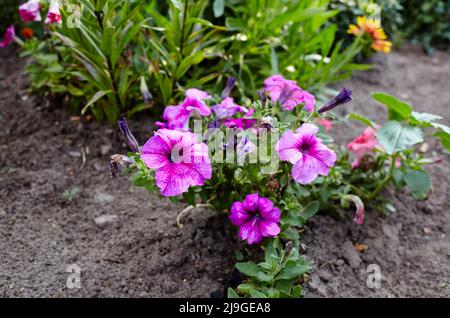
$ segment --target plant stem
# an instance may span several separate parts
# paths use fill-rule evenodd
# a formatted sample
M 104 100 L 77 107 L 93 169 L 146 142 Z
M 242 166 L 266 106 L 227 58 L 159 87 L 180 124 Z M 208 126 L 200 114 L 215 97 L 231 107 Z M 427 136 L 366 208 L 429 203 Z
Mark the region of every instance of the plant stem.
M 371 200 L 375 198 L 387 184 L 387 183 L 391 181 L 393 175 L 394 167 L 395 169 L 396 160 L 398 156 L 399 155 L 395 154 L 393 156 L 392 154 L 391 162 L 388 174 L 378 185 L 371 195 L 369 195 L 369 200 Z
M 179 47 L 181 56 L 182 58 L 183 56 L 184 41 L 185 35 L 186 21 L 188 13 L 189 5 L 189 0 L 185 0 L 184 7 L 183 17 L 181 34 Z

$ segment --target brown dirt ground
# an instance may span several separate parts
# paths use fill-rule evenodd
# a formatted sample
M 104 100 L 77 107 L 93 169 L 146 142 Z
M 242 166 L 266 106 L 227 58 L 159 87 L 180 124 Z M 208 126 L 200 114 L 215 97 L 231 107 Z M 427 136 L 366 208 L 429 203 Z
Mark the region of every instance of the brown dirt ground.
M 237 277 L 230 273 L 236 241 L 230 238 L 230 226 L 225 216 L 201 210 L 196 211 L 184 220 L 183 230 L 175 226 L 175 217 L 183 207 L 158 198 L 132 186 L 126 177 L 110 178 L 108 160 L 109 154 L 125 152 L 125 146 L 109 126 L 93 122 L 70 120 L 70 115 L 47 101 L 27 94 L 26 76 L 22 69 L 24 61 L 15 58 L 13 50 L 2 50 L 0 57 L 0 297 L 202 297 L 221 296 L 226 285 Z M 450 166 L 448 159 L 442 163 L 429 168 L 435 185 L 428 202 L 415 202 L 406 191 L 399 193 L 386 192 L 392 199 L 397 209 L 396 213 L 383 217 L 377 213 L 368 213 L 367 222 L 361 227 L 351 221 L 352 213 L 345 219 L 335 219 L 326 215 L 317 216 L 306 228 L 303 236 L 307 257 L 314 262 L 314 269 L 304 293 L 306 297 L 410 297 L 450 296 L 450 218 L 448 201 Z M 374 61 L 376 66 L 373 71 L 357 75 L 345 84 L 354 91 L 355 100 L 345 110 L 355 110 L 374 119 L 380 119 L 384 113 L 383 107 L 370 100 L 369 92 L 382 90 L 393 93 L 413 103 L 418 110 L 436 113 L 446 117 L 444 123 L 449 124 L 450 76 L 450 56 L 441 52 L 430 58 L 410 47 L 386 56 L 377 56 Z M 366 268 L 368 264 L 379 264 L 383 277 L 380 290 L 366 287 Z M 77 264 L 81 270 L 81 289 L 66 288 L 67 266 Z M 361 126 L 351 123 L 335 127 L 337 139 L 348 142 L 347 137 L 360 133 Z M 153 129 L 148 122 L 141 120 L 129 122 L 143 143 Z M 100 215 L 116 214 L 119 220 L 102 228 L 93 220 Z M 368 250 L 360 255 L 351 246 L 356 243 L 368 244 Z M 62 193 L 75 187 L 80 191 L 70 200 Z M 443 152 L 435 142 L 430 148 Z M 82 152 L 87 156 L 84 165 Z

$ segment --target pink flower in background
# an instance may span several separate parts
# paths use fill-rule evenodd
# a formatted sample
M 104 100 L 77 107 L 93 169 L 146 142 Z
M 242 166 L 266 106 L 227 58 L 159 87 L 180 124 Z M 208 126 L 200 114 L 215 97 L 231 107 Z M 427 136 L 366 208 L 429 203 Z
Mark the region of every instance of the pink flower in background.
M 333 125 L 332 121 L 329 120 L 324 118 L 319 118 L 321 119 L 317 119 L 317 123 L 324 127 L 325 131 L 326 132 L 328 133 L 331 129 Z
M 351 142 L 347 145 L 348 150 L 355 155 L 355 159 L 352 163 L 352 167 L 355 168 L 359 166 L 363 157 L 370 152 L 379 145 L 375 136 L 376 132 L 373 128 L 369 127 L 365 129 L 363 134 L 357 137 Z
M 216 114 L 217 119 L 222 119 L 230 117 L 239 112 L 244 113 L 248 113 L 248 109 L 235 103 L 234 102 L 233 98 L 229 97 L 227 97 L 219 104 L 215 105 L 211 108 Z
M 237 113 L 248 113 L 248 109 L 235 103 L 233 98 L 229 97 L 227 97 L 219 104 L 215 105 L 211 108 L 213 112 L 215 112 L 218 119 L 222 119 L 230 117 Z
M 204 100 L 211 98 L 207 93 L 197 89 L 188 89 L 186 92 L 186 97 L 184 101 L 180 105 L 174 106 L 167 106 L 164 111 L 163 115 L 163 119 L 167 122 L 167 128 L 174 130 L 180 130 L 187 131 L 189 128 L 189 121 L 191 117 L 195 114 L 202 116 L 207 116 L 211 115 L 211 109 L 205 104 Z
M 311 124 L 304 124 L 294 132 L 289 130 L 284 133 L 276 146 L 277 151 L 281 160 L 289 162 L 293 164 L 292 173 L 294 180 L 302 184 L 307 184 L 312 182 L 320 175 L 326 176 L 329 172 L 329 167 L 333 167 L 336 160 L 336 154 L 330 149 L 323 144 L 321 140 L 314 135 L 318 132 L 319 128 Z
M 239 227 L 239 231 L 238 235 L 241 240 L 247 240 L 248 244 L 257 244 L 261 242 L 264 237 L 276 237 L 280 232 L 279 222 L 281 214 L 279 208 L 275 207 L 272 201 L 266 198 L 261 197 L 256 193 L 245 196 L 244 202 L 234 202 L 231 208 L 230 219 L 233 224 Z
M 23 22 L 37 22 L 41 21 L 40 6 L 39 0 L 31 0 L 19 6 L 19 14 Z
M 205 180 L 211 178 L 212 171 L 208 151 L 207 145 L 203 143 L 196 143 L 196 136 L 192 133 L 166 129 L 160 129 L 143 145 L 141 158 L 148 167 L 155 170 L 155 174 L 156 184 L 163 196 L 176 196 L 188 191 L 189 186 L 202 186 Z
M 2 41 L 0 41 L 0 48 L 4 48 L 8 46 L 14 40 L 15 36 L 15 30 L 14 25 L 10 25 L 6 30 L 4 35 Z
M 45 24 L 61 23 L 62 20 L 60 10 L 60 4 L 58 0 L 51 0 L 48 13 L 46 18 L 45 20 Z
M 304 104 L 305 109 L 311 113 L 314 109 L 315 101 L 315 97 L 308 92 L 303 90 L 297 85 L 295 81 L 289 80 L 284 79 L 281 75 L 273 75 L 268 78 L 264 81 L 265 91 L 268 92 L 271 99 L 274 102 L 278 101 L 284 111 L 289 111 L 293 110 L 296 106 L 300 104 Z

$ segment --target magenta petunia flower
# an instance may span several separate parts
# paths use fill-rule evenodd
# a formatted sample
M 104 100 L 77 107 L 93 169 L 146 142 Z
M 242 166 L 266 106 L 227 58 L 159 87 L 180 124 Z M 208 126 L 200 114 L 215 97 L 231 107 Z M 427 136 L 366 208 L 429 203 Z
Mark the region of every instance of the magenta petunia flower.
M 219 104 L 215 105 L 210 109 L 215 112 L 216 116 L 218 119 L 222 119 L 230 117 L 239 112 L 244 113 L 248 113 L 248 109 L 235 103 L 234 102 L 233 98 L 229 97 L 227 97 Z
M 189 130 L 189 121 L 191 117 L 195 114 L 202 116 L 209 116 L 211 113 L 211 109 L 203 102 L 211 97 L 207 93 L 197 89 L 188 89 L 186 92 L 186 97 L 184 101 L 180 105 L 174 106 L 167 106 L 164 111 L 163 115 L 163 119 L 167 122 L 167 127 L 168 129 L 185 131 Z
M 303 90 L 297 85 L 295 81 L 289 80 L 284 79 L 281 75 L 273 75 L 268 78 L 264 81 L 265 91 L 269 93 L 270 99 L 274 102 L 278 101 L 284 111 L 292 111 L 297 105 L 304 104 L 305 109 L 310 112 L 314 111 L 315 99 L 313 95 L 308 92 Z
M 47 16 L 45 20 L 45 24 L 61 23 L 62 21 L 60 10 L 60 5 L 59 0 L 51 0 L 48 13 L 47 12 Z
M 232 128 L 236 128 L 247 129 L 253 127 L 256 121 L 257 120 L 253 119 L 243 117 L 241 118 L 236 118 L 226 119 L 223 124 L 225 127 Z
M 188 191 L 189 186 L 202 186 L 205 180 L 210 179 L 212 172 L 210 160 L 208 154 L 208 146 L 204 143 L 196 143 L 196 136 L 192 133 L 166 129 L 160 129 L 143 145 L 141 158 L 149 168 L 155 170 L 156 184 L 163 196 L 176 196 Z
M 40 6 L 39 0 L 31 0 L 19 6 L 19 14 L 23 22 L 37 22 L 41 21 Z
M 275 237 L 280 233 L 280 229 L 279 225 L 281 213 L 279 208 L 275 207 L 272 201 L 266 198 L 260 197 L 257 192 L 246 196 L 243 202 L 234 202 L 231 208 L 230 219 L 233 224 L 239 227 L 238 237 L 242 240 L 247 240 L 248 244 L 259 244 L 264 237 Z
M 281 160 L 288 161 L 293 164 L 292 173 L 294 180 L 302 184 L 308 184 L 314 181 L 320 175 L 326 176 L 329 172 L 329 167 L 333 167 L 336 160 L 336 154 L 330 149 L 324 145 L 321 139 L 316 137 L 319 128 L 312 124 L 304 124 L 294 132 L 289 130 L 284 133 L 276 145 L 276 149 Z
M 15 30 L 14 25 L 10 25 L 6 30 L 3 38 L 1 42 L 0 40 L 0 48 L 4 48 L 6 47 L 14 40 L 15 36 Z

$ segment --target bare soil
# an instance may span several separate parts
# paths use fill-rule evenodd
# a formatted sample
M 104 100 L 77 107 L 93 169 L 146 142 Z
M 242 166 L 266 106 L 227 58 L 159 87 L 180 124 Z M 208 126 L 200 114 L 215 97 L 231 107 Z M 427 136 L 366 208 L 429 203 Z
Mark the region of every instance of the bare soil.
M 25 61 L 16 58 L 14 50 L 1 50 L 0 58 L 0 297 L 220 297 L 228 284 L 235 284 L 238 278 L 232 268 L 237 243 L 226 215 L 198 209 L 183 220 L 184 226 L 181 230 L 175 224 L 176 215 L 184 208 L 132 186 L 125 176 L 112 179 L 109 172 L 109 156 L 114 153 L 125 153 L 126 147 L 110 125 L 73 118 L 55 102 L 27 94 L 27 79 L 22 67 Z M 319 215 L 308 224 L 302 237 L 307 256 L 315 265 L 304 291 L 305 297 L 450 297 L 450 218 L 448 201 L 450 165 L 447 157 L 444 162 L 429 167 L 435 188 L 427 201 L 414 201 L 406 191 L 399 193 L 387 191 L 383 194 L 390 197 L 397 209 L 396 213 L 385 216 L 368 210 L 366 224 L 359 226 L 353 223 L 351 210 L 346 219 L 336 219 L 327 215 Z M 450 55 L 441 52 L 429 58 L 412 46 L 386 56 L 374 58 L 374 71 L 358 74 L 344 85 L 353 89 L 355 100 L 344 111 L 354 110 L 373 119 L 381 119 L 385 110 L 369 98 L 372 91 L 391 92 L 413 103 L 418 110 L 432 112 L 446 117 L 444 123 L 449 125 L 450 75 Z M 337 139 L 347 142 L 362 131 L 360 124 L 338 124 L 334 129 Z M 379 264 L 383 279 L 379 289 L 368 289 L 366 268 L 370 264 Z M 129 122 L 142 143 L 151 135 L 151 121 L 142 119 Z M 81 289 L 67 289 L 68 267 L 74 263 L 81 269 Z M 114 214 L 117 219 L 98 226 L 95 218 Z M 360 254 L 352 247 L 356 242 L 368 245 L 368 250 Z M 429 146 L 439 154 L 444 151 L 433 141 Z

